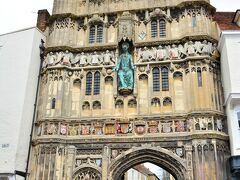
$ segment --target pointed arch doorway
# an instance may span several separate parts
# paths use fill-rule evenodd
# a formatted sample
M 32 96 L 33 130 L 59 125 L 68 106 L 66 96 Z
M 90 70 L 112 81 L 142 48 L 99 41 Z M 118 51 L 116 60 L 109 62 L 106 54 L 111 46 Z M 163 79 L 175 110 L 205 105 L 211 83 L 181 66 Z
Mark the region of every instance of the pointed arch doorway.
M 147 148 L 145 147 L 141 147 L 139 148 L 133 148 L 125 152 L 124 154 L 120 155 L 110 164 L 109 169 L 109 179 L 114 180 L 124 180 L 124 175 L 128 170 L 137 165 L 140 164 L 147 162 L 154 164 L 169 172 L 175 179 L 176 180 L 190 180 L 192 179 L 188 174 L 185 161 L 170 151 L 167 150 L 162 148 L 152 147 Z

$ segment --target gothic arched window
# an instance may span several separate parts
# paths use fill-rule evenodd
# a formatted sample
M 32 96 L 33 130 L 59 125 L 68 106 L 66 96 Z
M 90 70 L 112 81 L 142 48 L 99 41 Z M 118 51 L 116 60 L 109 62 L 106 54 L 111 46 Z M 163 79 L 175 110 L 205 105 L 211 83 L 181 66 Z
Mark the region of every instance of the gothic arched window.
M 192 26 L 193 28 L 197 26 L 197 22 L 196 15 L 194 13 L 192 16 Z
M 169 89 L 169 79 L 168 72 L 168 68 L 164 67 L 161 69 L 162 83 L 162 91 L 168 91 Z
M 55 109 L 56 107 L 56 99 L 54 97 L 51 102 L 51 109 Z
M 160 75 L 159 68 L 155 67 L 155 69 L 154 67 L 152 71 L 153 75 L 153 91 L 160 91 Z
M 161 19 L 159 22 L 159 26 L 160 34 L 159 32 L 160 38 L 162 38 L 166 37 L 166 24 L 165 20 Z
M 151 36 L 152 38 L 156 38 L 158 33 L 156 32 L 158 32 L 157 27 L 157 20 L 152 20 L 151 23 Z
M 86 76 L 86 95 L 91 95 L 92 91 L 92 73 L 90 72 L 88 72 Z
M 166 37 L 166 21 L 163 19 L 161 19 L 153 18 L 151 22 L 151 37 L 154 38 L 158 38 L 156 37 L 162 38 Z
M 160 106 L 160 99 L 158 98 L 153 98 L 151 101 L 151 105 L 156 107 L 159 106 Z
M 165 97 L 167 98 L 164 98 L 163 102 L 163 106 L 171 106 L 172 104 L 171 98 L 169 97 Z
M 98 101 L 94 101 L 93 104 L 93 109 L 101 109 L 101 103 Z
M 95 41 L 95 25 L 91 25 L 90 27 L 89 34 L 89 44 L 93 44 Z
M 87 101 L 85 101 L 82 106 L 82 109 L 85 110 L 89 110 L 90 108 L 90 103 Z
M 96 42 L 98 43 L 102 43 L 103 41 L 103 25 L 98 25 L 97 28 L 97 37 Z
M 197 71 L 198 85 L 198 87 L 202 87 L 202 73 L 200 68 L 198 68 Z
M 103 41 L 103 24 L 100 24 L 96 25 L 91 25 L 89 31 L 89 44 L 98 43 L 102 43 Z
M 100 73 L 98 72 L 97 71 L 94 75 L 94 95 L 99 95 L 100 93 Z

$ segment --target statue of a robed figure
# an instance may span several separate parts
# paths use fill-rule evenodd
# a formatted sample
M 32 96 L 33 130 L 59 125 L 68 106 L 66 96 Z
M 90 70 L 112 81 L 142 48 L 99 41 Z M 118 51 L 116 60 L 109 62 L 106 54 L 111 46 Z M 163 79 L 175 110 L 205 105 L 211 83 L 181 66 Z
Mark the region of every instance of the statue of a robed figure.
M 129 43 L 125 42 L 122 45 L 122 53 L 119 57 L 118 62 L 115 68 L 113 69 L 117 72 L 118 82 L 118 89 L 119 93 L 123 95 L 127 95 L 131 93 L 133 91 L 134 85 L 134 70 L 135 68 L 133 64 L 132 56 L 129 52 Z

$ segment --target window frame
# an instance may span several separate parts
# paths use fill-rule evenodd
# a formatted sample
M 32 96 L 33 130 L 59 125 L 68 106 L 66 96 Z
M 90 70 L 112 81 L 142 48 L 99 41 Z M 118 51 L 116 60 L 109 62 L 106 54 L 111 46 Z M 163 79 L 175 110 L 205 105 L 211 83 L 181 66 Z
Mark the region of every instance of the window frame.
M 86 75 L 86 84 L 85 95 L 87 96 L 92 95 L 92 91 L 93 77 L 92 72 L 88 72 Z
M 161 75 L 162 87 L 162 91 L 169 91 L 169 69 L 166 67 L 162 67 L 161 70 Z
M 152 86 L 153 92 L 160 92 L 160 69 L 158 67 L 154 67 L 152 70 Z M 156 70 L 159 72 L 154 72 Z
M 101 86 L 100 88 L 101 84 L 101 75 L 99 71 L 96 71 L 94 74 L 94 81 L 93 94 L 95 95 L 99 95 L 100 94 L 100 90 Z

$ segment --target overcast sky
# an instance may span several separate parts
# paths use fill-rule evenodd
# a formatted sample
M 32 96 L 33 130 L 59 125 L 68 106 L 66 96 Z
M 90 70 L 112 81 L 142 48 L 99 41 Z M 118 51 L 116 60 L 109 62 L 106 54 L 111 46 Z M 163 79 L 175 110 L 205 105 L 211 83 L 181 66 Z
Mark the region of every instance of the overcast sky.
M 37 14 L 38 9 L 48 9 L 50 13 L 52 10 L 53 0 L 1 0 L 0 5 L 0 34 L 1 34 L 17 30 L 28 27 L 35 26 L 36 22 Z M 216 7 L 218 11 L 235 11 L 236 9 L 240 9 L 240 0 L 211 0 L 211 4 Z

